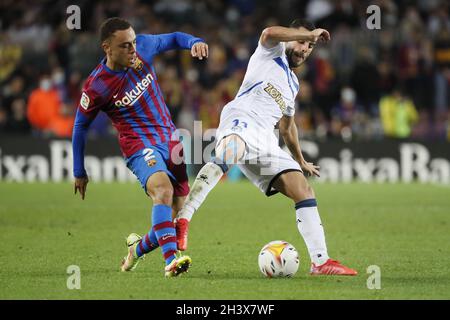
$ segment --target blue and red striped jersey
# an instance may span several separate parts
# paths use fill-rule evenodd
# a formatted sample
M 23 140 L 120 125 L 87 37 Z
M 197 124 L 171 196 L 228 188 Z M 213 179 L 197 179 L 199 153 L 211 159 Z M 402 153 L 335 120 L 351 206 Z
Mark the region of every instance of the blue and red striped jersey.
M 89 76 L 85 83 L 80 101 L 78 106 L 73 135 L 74 167 L 74 173 L 76 177 L 87 175 L 84 169 L 84 147 L 85 133 L 90 123 L 101 110 L 108 115 L 118 132 L 119 144 L 124 157 L 129 157 L 142 148 L 167 142 L 171 140 L 176 129 L 158 83 L 155 69 L 152 64 L 154 55 L 172 49 L 190 49 L 195 43 L 203 40 L 181 32 L 157 35 L 136 35 L 136 51 L 137 57 L 134 67 L 121 71 L 114 71 L 106 66 L 106 56 Z

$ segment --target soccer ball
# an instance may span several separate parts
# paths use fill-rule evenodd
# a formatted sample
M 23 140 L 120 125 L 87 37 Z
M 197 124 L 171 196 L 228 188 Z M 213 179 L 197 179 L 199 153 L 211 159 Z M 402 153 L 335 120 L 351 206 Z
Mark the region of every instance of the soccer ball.
M 260 270 L 265 276 L 270 278 L 275 277 L 292 277 L 297 272 L 299 265 L 299 258 L 298 253 L 294 246 L 285 241 L 276 240 L 278 241 L 273 241 L 265 245 L 259 253 L 258 262 Z

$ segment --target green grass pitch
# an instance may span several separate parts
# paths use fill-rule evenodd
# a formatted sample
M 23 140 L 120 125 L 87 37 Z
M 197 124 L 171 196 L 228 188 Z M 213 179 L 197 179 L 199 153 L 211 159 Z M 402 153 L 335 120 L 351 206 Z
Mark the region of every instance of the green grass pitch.
M 358 277 L 312 277 L 308 275 L 309 261 L 304 243 L 297 230 L 293 205 L 290 200 L 280 195 L 267 198 L 247 181 L 233 184 L 228 182 L 220 183 L 197 213 L 191 225 L 188 254 L 194 259 L 190 272 L 177 278 L 165 279 L 163 275 L 163 260 L 159 249 L 148 255 L 133 273 L 119 273 L 119 263 L 125 252 L 125 238 L 130 232 L 145 233 L 149 227 L 151 203 L 137 184 L 110 184 L 90 183 L 85 202 L 74 196 L 72 184 L 16 184 L 0 183 L 0 299 L 276 299 L 450 299 L 450 188 L 445 186 L 410 184 L 313 184 L 316 192 L 330 255 L 359 271 Z M 291 279 L 265 279 L 259 272 L 257 262 L 258 252 L 265 243 L 279 239 L 290 241 L 300 253 L 300 269 Z M 78 265 L 81 271 L 81 290 L 67 289 L 67 268 L 71 265 Z M 381 270 L 381 289 L 368 290 L 367 285 L 369 265 L 378 265 Z

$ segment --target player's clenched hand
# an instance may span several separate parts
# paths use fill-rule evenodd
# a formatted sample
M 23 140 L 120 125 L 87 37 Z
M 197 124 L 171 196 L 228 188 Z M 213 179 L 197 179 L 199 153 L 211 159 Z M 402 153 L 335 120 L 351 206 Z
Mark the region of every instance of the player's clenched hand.
M 308 162 L 304 161 L 306 162 L 301 163 L 301 167 L 304 173 L 310 176 L 315 175 L 315 176 L 320 177 L 320 173 L 319 172 L 320 167 L 316 165 L 315 166 L 312 162 Z
M 74 187 L 74 194 L 76 194 L 78 190 L 81 196 L 82 200 L 84 200 L 87 187 L 89 180 L 87 176 L 85 177 L 79 178 L 75 178 Z
M 325 42 L 329 41 L 331 37 L 329 32 L 327 30 L 319 28 L 312 30 L 311 32 L 314 38 L 314 42 L 321 41 Z
M 205 57 L 206 58 L 208 58 L 209 53 L 207 44 L 203 42 L 198 42 L 194 44 L 191 49 L 191 53 L 192 57 L 196 57 L 200 60 L 201 60 Z

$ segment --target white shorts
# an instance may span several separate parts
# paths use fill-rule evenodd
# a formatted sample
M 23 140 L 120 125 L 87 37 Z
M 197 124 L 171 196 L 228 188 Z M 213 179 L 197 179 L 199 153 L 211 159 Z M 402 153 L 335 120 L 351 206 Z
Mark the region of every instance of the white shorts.
M 219 126 L 216 133 L 217 141 L 217 145 L 223 138 L 232 134 L 238 135 L 246 144 L 246 150 L 244 156 L 237 164 L 240 169 L 245 176 L 266 195 L 270 196 L 278 192 L 271 186 L 281 174 L 291 171 L 297 171 L 302 172 L 299 164 L 286 152 L 280 148 L 277 137 L 274 132 L 273 128 L 268 129 L 255 118 L 235 108 L 225 108 L 222 112 Z

